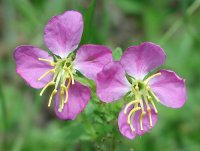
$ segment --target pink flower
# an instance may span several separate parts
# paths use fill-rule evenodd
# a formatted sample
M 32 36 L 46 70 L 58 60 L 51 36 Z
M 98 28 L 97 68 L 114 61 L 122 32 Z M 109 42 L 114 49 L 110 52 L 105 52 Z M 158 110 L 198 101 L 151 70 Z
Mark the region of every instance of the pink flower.
M 83 85 L 76 81 L 77 70 L 81 72 L 85 76 L 93 80 L 96 80 L 96 75 L 102 68 L 105 64 L 112 60 L 112 56 L 111 52 L 107 47 L 98 45 L 92 45 L 90 44 L 81 46 L 78 50 L 75 58 L 74 51 L 77 48 L 80 41 L 83 30 L 83 20 L 82 16 L 79 12 L 73 11 L 67 11 L 60 15 L 53 17 L 48 23 L 45 28 L 44 35 L 44 40 L 46 45 L 50 50 L 53 54 L 52 56 L 47 53 L 39 48 L 29 45 L 20 46 L 16 48 L 14 54 L 14 58 L 16 62 L 16 70 L 19 75 L 32 87 L 38 89 L 43 88 L 40 93 L 41 96 L 45 90 L 50 87 L 54 88 L 50 96 L 48 106 L 50 106 L 53 99 L 55 96 L 55 103 L 56 101 L 55 109 L 56 115 L 61 119 L 69 119 L 73 120 L 85 107 L 90 99 L 91 93 L 89 87 Z
M 160 66 L 164 63 L 166 57 L 164 52 L 162 48 L 155 44 L 149 42 L 145 42 L 138 46 L 132 46 L 127 49 L 119 62 L 112 62 L 106 65 L 101 72 L 97 74 L 97 94 L 101 100 L 108 103 L 117 100 L 121 98 L 126 94 L 133 97 L 133 100 L 127 103 L 123 108 L 119 114 L 118 120 L 118 124 L 120 132 L 126 137 L 130 139 L 134 139 L 136 135 L 142 135 L 149 130 L 156 124 L 157 120 L 157 114 L 158 112 L 154 102 L 156 101 L 168 107 L 174 108 L 178 108 L 182 107 L 186 100 L 186 93 L 185 80 L 177 76 L 175 72 L 168 70 L 161 70 L 154 74 L 150 76 L 147 74 L 154 69 Z

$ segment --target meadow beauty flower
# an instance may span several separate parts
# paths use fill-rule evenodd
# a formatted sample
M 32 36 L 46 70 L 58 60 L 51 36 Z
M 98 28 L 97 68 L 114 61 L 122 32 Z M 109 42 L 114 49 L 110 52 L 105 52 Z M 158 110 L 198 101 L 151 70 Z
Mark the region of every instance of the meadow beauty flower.
M 118 124 L 120 132 L 126 137 L 130 139 L 134 139 L 136 135 L 142 135 L 146 132 L 150 130 L 156 123 L 158 118 L 157 115 L 158 111 L 154 102 L 156 101 L 168 107 L 174 108 L 178 108 L 182 107 L 186 100 L 186 93 L 185 80 L 179 77 L 175 72 L 168 70 L 161 70 L 154 74 L 149 77 L 149 72 L 163 64 L 166 58 L 165 53 L 162 48 L 157 45 L 150 42 L 145 42 L 138 46 L 132 46 L 127 49 L 119 62 L 112 62 L 106 65 L 101 72 L 97 74 L 97 94 L 101 100 L 108 103 L 119 99 L 126 95 L 132 95 L 134 99 L 126 104 L 123 108 L 119 114 L 118 120 Z
M 50 87 L 54 88 L 49 98 L 49 108 L 55 96 L 55 111 L 57 116 L 61 119 L 75 119 L 78 114 L 84 109 L 90 99 L 91 93 L 89 87 L 81 84 L 75 79 L 77 75 L 77 71 L 81 72 L 85 76 L 93 80 L 96 80 L 96 75 L 102 68 L 105 64 L 112 60 L 112 56 L 111 52 L 107 47 L 99 45 L 94 45 L 90 44 L 81 46 L 78 50 L 75 57 L 74 50 L 77 48 L 80 41 L 83 30 L 83 20 L 82 16 L 79 12 L 73 11 L 67 11 L 60 15 L 53 17 L 47 24 L 44 30 L 44 40 L 46 45 L 52 53 L 54 55 L 50 55 L 44 51 L 39 48 L 29 45 L 23 45 L 16 48 L 14 54 L 14 58 L 16 62 L 16 70 L 19 75 L 32 87 L 38 89 L 43 88 L 40 93 L 41 97 L 45 90 Z

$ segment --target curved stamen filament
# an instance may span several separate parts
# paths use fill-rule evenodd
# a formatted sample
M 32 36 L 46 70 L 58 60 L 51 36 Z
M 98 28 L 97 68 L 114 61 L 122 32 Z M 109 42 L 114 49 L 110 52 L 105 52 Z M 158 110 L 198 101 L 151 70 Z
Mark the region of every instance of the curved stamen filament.
M 42 96 L 45 90 L 50 86 L 55 84 L 56 83 L 52 81 L 50 82 L 41 90 L 40 95 L 41 96 Z
M 59 89 L 60 100 L 59 101 L 60 104 L 59 105 L 58 111 L 61 112 L 62 112 L 63 109 L 66 102 L 67 104 L 68 100 L 68 90 L 71 83 L 74 84 L 75 82 L 72 70 L 72 63 L 68 58 L 62 59 L 56 59 L 56 62 L 53 61 L 49 59 L 39 58 L 38 59 L 38 60 L 49 63 L 52 66 L 54 66 L 54 69 L 51 69 L 47 71 L 38 78 L 39 82 L 41 80 L 48 75 L 52 73 L 53 73 L 53 79 L 48 83 L 44 86 L 40 93 L 40 96 L 42 96 L 44 92 L 49 86 L 54 85 L 54 89 L 51 94 L 49 100 L 48 106 L 50 107 L 53 97 L 54 97 L 58 90 Z M 69 80 L 68 81 L 67 85 L 65 85 L 67 80 Z
M 124 114 L 126 114 L 129 107 L 134 104 L 137 103 L 141 102 L 139 101 L 141 100 L 134 100 L 130 102 L 126 105 L 126 106 L 124 110 Z
M 157 109 L 153 101 L 151 96 L 148 96 L 147 98 L 150 102 L 152 105 L 154 109 L 155 113 L 158 113 Z
M 68 89 L 63 83 L 61 86 L 61 89 L 63 89 L 63 94 L 62 94 L 64 98 L 64 91 L 65 93 L 65 98 L 64 103 L 67 103 L 68 99 Z
M 40 61 L 51 63 L 49 64 L 52 66 L 56 65 L 55 64 L 52 60 L 48 59 L 40 58 L 37 59 Z
M 155 74 L 154 74 L 146 79 L 146 80 L 143 82 L 147 84 L 150 80 L 157 76 L 160 76 L 162 74 L 159 72 Z
M 132 132 L 136 131 L 135 130 L 135 127 L 134 129 L 132 122 L 131 124 L 129 124 Z
M 146 96 L 144 96 L 144 100 L 147 107 L 147 110 L 149 118 L 150 126 L 152 126 L 152 122 L 151 109 L 150 107 Z
M 148 92 L 152 95 L 157 102 L 161 102 L 160 101 L 155 94 L 150 88 L 148 85 L 146 88 Z
M 49 99 L 48 107 L 50 107 L 52 100 L 54 96 L 57 92 L 57 90 L 55 88 L 51 94 L 50 98 Z
M 63 112 L 62 111 L 64 107 L 64 91 L 62 86 L 60 92 L 60 97 L 61 101 L 60 102 L 60 106 L 58 110 L 59 112 Z
M 49 74 L 51 73 L 55 73 L 55 69 L 51 69 L 47 71 L 42 75 L 38 78 L 38 82 L 39 81 L 41 80 Z
M 149 119 L 150 125 L 152 128 L 152 121 L 151 108 L 147 108 Z
M 127 122 L 129 125 L 131 123 L 130 118 L 133 113 L 141 109 L 141 107 L 138 107 L 134 108 L 129 112 Z
M 147 112 L 143 111 L 142 112 L 140 116 L 140 129 L 143 130 L 143 125 L 142 121 L 144 116 L 146 113 Z
M 134 108 L 130 111 L 128 115 L 127 122 L 129 124 L 132 131 L 133 133 L 135 130 L 131 122 L 131 117 L 133 117 L 136 111 L 140 110 L 142 108 L 138 107 L 135 107 L 137 108 Z
M 65 89 L 66 95 L 64 103 L 67 103 L 68 99 L 68 90 L 71 83 L 71 79 L 70 77 L 67 85 L 67 87 L 65 87 Z
M 64 66 L 64 68 L 69 74 L 71 78 L 72 82 L 73 85 L 74 83 L 74 79 L 73 74 L 68 67 Z

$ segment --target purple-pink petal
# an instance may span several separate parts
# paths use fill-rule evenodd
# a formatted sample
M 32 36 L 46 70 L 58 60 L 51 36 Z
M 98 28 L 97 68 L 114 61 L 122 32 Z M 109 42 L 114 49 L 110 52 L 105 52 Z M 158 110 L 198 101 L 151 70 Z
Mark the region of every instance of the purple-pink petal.
M 135 114 L 131 119 L 132 125 L 135 130 L 136 131 L 132 131 L 129 124 L 127 122 L 129 112 L 130 112 L 132 108 L 133 110 L 133 106 L 132 106 L 126 111 L 128 111 L 127 114 L 124 114 L 124 108 L 120 111 L 118 119 L 118 126 L 120 131 L 122 135 L 130 139 L 134 139 L 137 135 L 141 135 L 140 136 L 151 130 L 155 125 L 157 121 L 158 117 L 154 110 L 152 106 L 150 106 L 151 109 L 152 125 L 151 127 L 150 124 L 148 113 L 146 108 L 145 106 L 145 111 L 146 113 L 143 118 L 142 123 L 143 121 L 143 130 L 140 129 L 140 116 L 142 112 L 141 110 L 135 112 Z
M 36 47 L 28 45 L 23 45 L 25 46 L 20 46 L 15 49 L 14 53 L 14 57 L 16 64 L 16 71 L 31 87 L 36 88 L 41 88 L 45 85 L 51 80 L 53 75 L 51 74 L 48 75 L 41 80 L 40 81 L 37 79 L 47 71 L 53 68 L 47 62 L 39 61 L 38 58 L 42 58 L 52 60 L 52 57 L 46 52 Z
M 88 44 L 89 45 L 84 45 L 77 51 L 76 58 L 74 62 L 74 68 L 78 70 L 85 76 L 93 80 L 96 80 L 96 77 L 97 73 L 101 71 L 104 65 L 112 61 L 112 53 L 110 49 L 106 47 L 105 46 Z
M 66 12 L 60 15 L 54 16 L 47 24 L 45 28 L 44 39 L 46 45 L 54 54 L 58 55 L 63 58 L 66 57 L 67 57 L 67 55 L 75 49 L 77 48 L 81 38 L 83 30 L 83 20 L 82 16 L 79 12 L 75 11 L 66 11 Z
M 155 94 L 158 98 L 162 104 L 168 107 L 175 108 L 179 108 L 183 106 L 186 100 L 186 91 L 185 80 L 179 77 L 175 72 L 168 70 L 160 70 L 161 75 L 159 76 L 157 76 L 149 81 L 149 86 L 150 84 L 151 89 Z
M 160 66 L 164 63 L 165 59 L 165 53 L 163 49 L 159 46 L 153 43 L 149 42 L 145 42 L 138 46 L 132 46 L 127 49 L 123 55 L 121 59 L 121 62 L 123 66 L 127 73 L 137 79 L 143 79 L 147 73 Z
M 127 92 L 131 90 L 131 85 L 126 78 L 124 69 L 123 69 L 122 65 L 118 62 L 110 62 L 109 64 L 105 65 L 105 66 L 101 72 L 97 74 L 96 86 L 97 92 L 98 97 L 104 102 L 111 102 L 119 99 L 123 97 Z
M 61 119 L 62 120 L 74 120 L 77 116 L 79 114 L 83 111 L 87 104 L 90 99 L 91 93 L 89 87 L 87 87 L 81 84 L 76 81 L 74 85 L 70 85 L 68 92 L 69 96 L 68 98 L 68 102 L 65 104 L 63 109 L 62 112 L 60 112 L 58 111 L 59 107 L 60 97 L 59 90 L 58 92 L 55 99 L 56 99 L 55 114 L 56 112 L 57 117 Z

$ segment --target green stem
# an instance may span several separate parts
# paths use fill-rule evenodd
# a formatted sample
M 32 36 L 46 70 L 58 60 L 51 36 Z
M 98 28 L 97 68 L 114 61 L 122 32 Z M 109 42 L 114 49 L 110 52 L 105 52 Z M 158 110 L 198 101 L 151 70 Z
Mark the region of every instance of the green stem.
M 7 117 L 6 104 L 5 99 L 2 88 L 1 83 L 0 84 L 0 100 L 2 111 L 2 122 L 4 130 L 2 137 L 2 150 L 6 151 L 7 147 L 7 139 L 6 135 L 7 131 Z
M 182 18 L 178 19 L 173 25 L 174 26 L 171 26 L 171 29 L 170 27 L 166 33 L 165 33 L 163 37 L 159 43 L 162 45 L 163 44 L 169 39 L 170 39 L 170 38 L 181 26 L 183 22 L 182 23 Z M 199 8 L 200 4 L 200 0 L 195 0 L 197 1 L 194 1 L 186 11 L 186 15 L 189 16 L 190 16 Z

